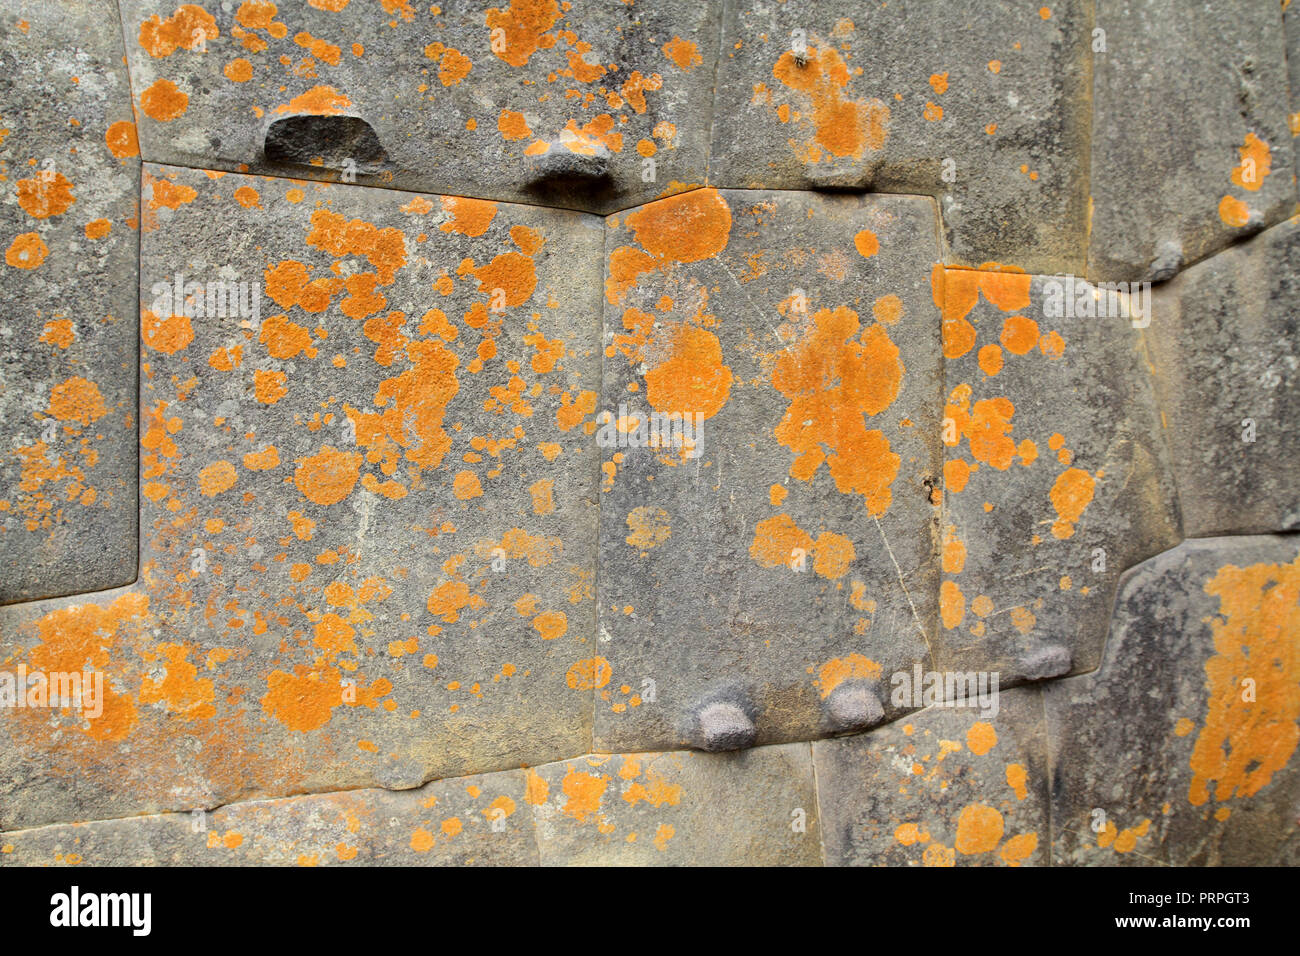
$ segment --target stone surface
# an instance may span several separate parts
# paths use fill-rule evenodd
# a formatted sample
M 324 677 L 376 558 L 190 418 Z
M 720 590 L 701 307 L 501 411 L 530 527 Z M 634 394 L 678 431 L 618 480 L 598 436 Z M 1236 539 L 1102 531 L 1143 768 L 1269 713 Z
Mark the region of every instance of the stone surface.
M 1018 688 L 981 701 L 968 698 L 969 706 L 927 708 L 869 734 L 813 743 L 827 865 L 953 866 L 958 865 L 1045 865 L 1048 861 L 1048 775 L 1042 704 L 1038 688 Z
M 1300 529 L 1300 488 L 1296 481 L 1296 453 L 1300 446 L 1300 271 L 1300 221 L 1292 219 L 1189 270 L 1157 290 L 1151 342 L 1160 397 L 1181 498 L 1186 534 L 1193 536 L 1281 531 Z
M 120 0 L 145 153 L 152 160 L 206 168 L 350 181 L 402 189 L 512 200 L 606 212 L 651 199 L 675 184 L 705 181 L 720 2 L 692 0 L 563 5 L 555 0 L 502 0 L 500 6 L 455 0 L 437 5 L 236 2 L 177 6 L 176 0 Z M 315 116 L 320 122 L 287 135 L 277 122 Z
M 755 748 L 736 754 L 716 755 L 682 752 L 590 756 L 543 766 L 530 773 L 528 799 L 533 806 L 542 865 L 820 865 L 821 859 L 815 786 L 808 743 Z
M 139 167 L 129 85 L 117 32 L 101 25 L 117 16 L 113 0 L 38 2 L 15 0 L 0 11 L 0 168 L 4 182 L 0 229 L 6 259 L 0 272 L 0 400 L 5 445 L 0 451 L 0 603 L 115 587 L 134 580 L 137 560 L 135 285 L 138 267 L 137 203 Z
M 1300 782 L 1294 762 L 1300 701 L 1297 635 L 1300 630 L 1300 539 L 1290 535 L 1191 540 L 1134 568 L 1122 582 L 1106 656 L 1098 673 L 1044 685 L 1053 766 L 1053 861 L 1065 864 L 1110 865 L 1296 865 L 1300 860 L 1295 821 Z
M 929 264 L 937 258 L 933 205 L 928 199 L 703 190 L 671 197 L 608 220 L 604 382 L 597 440 L 602 446 L 600 653 L 610 667 L 600 686 L 595 717 L 597 749 L 614 751 L 706 745 L 697 727 L 699 708 L 719 698 L 750 712 L 759 744 L 816 736 L 832 723 L 827 697 L 845 679 L 871 679 L 928 659 L 926 637 L 934 629 L 936 584 L 931 558 L 936 510 L 930 497 L 939 475 L 938 413 L 941 392 L 937 318 L 929 287 Z M 695 434 L 675 435 L 657 415 L 701 415 Z
M 83 603 L 30 604 L 4 612 L 2 658 L 54 670 L 79 670 L 92 633 L 102 640 L 90 662 L 110 679 L 102 716 L 67 713 L 55 723 L 24 709 L 0 714 L 6 789 L 0 819 L 6 827 L 219 804 L 240 797 L 373 785 L 409 788 L 427 779 L 541 762 L 588 749 L 595 629 L 593 597 L 598 463 L 590 437 L 598 377 L 599 220 L 578 213 L 399 194 L 393 191 L 225 175 L 149 165 L 144 172 L 141 399 L 142 581 L 134 591 Z M 178 277 L 212 292 L 216 283 L 243 284 L 238 311 L 190 318 L 197 295 L 171 295 Z
M 1097 0 L 1096 25 L 1105 32 L 1107 52 L 1094 57 L 1091 169 L 1091 215 L 1087 276 L 1094 281 L 1164 280 L 1180 269 L 1290 214 L 1296 201 L 1288 111 L 1287 71 L 1280 5 L 1269 0 L 1227 5 L 1190 5 L 1172 0 Z
M 976 266 L 994 259 L 1038 272 L 1082 271 L 1085 254 L 1090 3 L 1069 2 L 1043 7 L 1014 2 L 896 3 L 847 5 L 808 1 L 777 4 L 729 3 L 725 14 L 709 183 L 721 187 L 810 189 L 847 188 L 934 195 L 940 202 L 947 265 Z
M 1000 670 L 1004 684 L 1094 670 L 1104 643 L 1116 584 L 1123 570 L 1179 542 L 1177 501 L 1144 349 L 1151 306 L 1102 294 L 1070 278 L 949 270 L 935 274 L 936 296 L 943 295 L 946 372 L 944 516 L 940 559 L 943 570 L 936 662 L 940 668 Z M 1110 315 L 1088 317 L 1080 304 Z
M 191 866 L 296 865 L 412 866 L 537 865 L 538 857 L 533 824 L 525 798 L 525 777 L 519 770 L 430 783 L 419 789 L 394 792 L 372 789 L 235 804 L 209 813 L 167 814 L 25 830 L 4 834 L 0 865 Z

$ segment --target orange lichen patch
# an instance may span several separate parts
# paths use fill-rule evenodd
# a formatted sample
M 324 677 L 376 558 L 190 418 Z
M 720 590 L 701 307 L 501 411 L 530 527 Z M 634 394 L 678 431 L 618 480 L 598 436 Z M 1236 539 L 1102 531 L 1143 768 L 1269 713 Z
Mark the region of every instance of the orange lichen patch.
M 284 371 L 272 371 L 259 369 L 254 371 L 254 392 L 256 400 L 263 404 L 272 405 L 276 403 L 287 394 L 286 382 L 288 377 Z
M 948 81 L 949 73 L 945 71 L 941 74 L 937 73 L 930 76 L 928 81 L 937 96 L 945 93 L 948 87 Z
M 239 204 L 245 208 L 260 208 L 260 197 L 257 191 L 251 187 L 247 186 L 242 186 L 235 190 L 233 197 Z
M 1014 315 L 1007 318 L 1004 322 L 1000 338 L 1002 345 L 1011 353 L 1017 355 L 1024 355 L 1031 351 L 1039 340 L 1038 326 L 1036 322 L 1023 316 Z
M 969 750 L 980 757 L 986 754 L 997 744 L 998 739 L 994 728 L 989 722 L 977 721 L 968 730 L 966 736 L 966 743 Z
M 274 109 L 277 114 L 287 113 L 317 115 L 337 115 L 344 109 L 353 105 L 350 98 L 328 85 L 318 85 L 292 99 L 289 103 L 280 105 Z
M 800 151 L 805 162 L 818 162 L 823 149 L 836 157 L 852 156 L 859 159 L 866 150 L 880 150 L 888 136 L 890 109 L 877 99 L 862 102 L 844 98 L 843 91 L 849 82 L 850 71 L 839 52 L 831 46 L 821 49 L 809 48 L 802 64 L 794 52 L 787 49 L 773 66 L 773 75 L 787 87 L 807 95 L 811 104 L 811 117 L 815 132 L 812 141 Z
M 1218 213 L 1221 220 L 1226 224 L 1235 228 L 1241 228 L 1248 223 L 1250 215 L 1249 210 L 1245 203 L 1229 195 L 1224 195 L 1218 206 Z
M 600 689 L 607 685 L 612 675 L 612 669 L 608 661 L 602 657 L 595 657 L 575 662 L 568 670 L 566 674 L 566 683 L 571 689 L 580 690 Z
M 814 544 L 812 536 L 800 528 L 788 514 L 782 513 L 755 523 L 754 537 L 749 549 L 750 556 L 759 566 L 767 568 L 792 567 L 813 551 Z
M 261 471 L 273 469 L 280 464 L 278 449 L 273 444 L 258 452 L 251 452 L 243 455 L 243 465 L 250 470 Z
M 1240 164 L 1232 170 L 1231 181 L 1235 185 L 1251 191 L 1258 191 L 1262 185 L 1263 181 L 1271 172 L 1271 152 L 1269 146 L 1254 133 L 1249 131 L 1245 138 L 1243 146 L 1239 148 Z
M 653 256 L 661 260 L 687 263 L 714 257 L 725 248 L 728 242 L 732 221 L 730 208 L 717 189 L 707 188 L 679 194 L 647 204 L 628 216 L 625 222 L 639 244 Z
M 294 42 L 305 49 L 315 57 L 330 65 L 335 66 L 339 65 L 341 58 L 341 48 L 314 36 L 308 32 L 303 31 L 295 35 Z
M 38 620 L 36 626 L 41 643 L 32 648 L 30 655 L 30 670 L 46 673 L 83 673 L 89 670 L 106 673 L 102 689 L 102 712 L 98 718 L 90 719 L 83 703 L 83 717 L 87 718 L 88 728 L 75 730 L 99 741 L 121 741 L 130 734 L 138 719 L 136 706 L 129 694 L 114 689 L 114 682 L 123 687 L 125 680 L 117 682 L 108 680 L 107 673 L 118 668 L 113 663 L 112 651 L 125 626 L 132 622 L 142 627 L 148 619 L 149 601 L 147 596 L 133 592 L 123 594 L 106 606 L 95 604 L 76 604 L 51 612 Z
M 608 277 L 605 284 L 607 302 L 611 304 L 618 304 L 623 301 L 628 290 L 635 286 L 638 278 L 641 274 L 653 270 L 659 264 L 654 257 L 632 246 L 622 246 L 615 249 L 610 255 L 608 263 Z
M 944 536 L 942 552 L 942 568 L 945 573 L 952 574 L 959 574 L 963 570 L 967 552 L 963 543 L 956 535 L 954 527 L 949 526 Z
M 772 385 L 791 402 L 775 433 L 777 440 L 797 454 L 788 474 L 805 482 L 812 479 L 825 461 L 840 493 L 862 495 L 872 516 L 886 512 L 892 500 L 891 486 L 901 462 L 880 430 L 867 430 L 863 415 L 877 415 L 896 400 L 905 370 L 896 347 L 883 326 L 874 324 L 858 334 L 861 327 L 857 314 L 844 306 L 819 310 L 813 317 L 813 329 L 779 356 L 772 375 Z
M 1015 867 L 1032 856 L 1038 845 L 1038 839 L 1036 831 L 1009 838 L 1003 845 L 999 853 L 1000 858 L 1009 865 Z
M 1072 467 L 1063 472 L 1056 480 L 1049 494 L 1050 499 L 1058 516 L 1051 529 L 1053 536 L 1060 540 L 1073 536 L 1075 524 L 1093 498 L 1095 485 L 1094 477 L 1081 469 Z
M 851 539 L 833 532 L 825 532 L 819 536 L 814 545 L 814 571 L 821 576 L 833 580 L 844 576 L 848 571 L 856 555 Z
M 151 196 L 147 209 L 154 210 L 164 207 L 174 210 L 178 209 L 180 205 L 192 202 L 197 196 L 197 192 L 191 187 L 184 185 L 178 185 L 164 179 L 156 179 L 150 180 L 146 177 L 146 184 L 151 186 Z
M 75 421 L 85 426 L 104 416 L 107 412 L 100 390 L 96 384 L 82 377 L 72 377 L 52 387 L 48 409 L 49 414 L 61 421 Z
M 478 199 L 460 197 L 444 196 L 439 198 L 443 209 L 451 218 L 439 226 L 440 230 L 449 233 L 457 233 L 470 237 L 480 237 L 490 226 L 497 212 L 497 203 Z
M 818 688 L 822 700 L 827 698 L 839 685 L 848 680 L 879 680 L 882 670 L 880 665 L 860 654 L 852 653 L 844 657 L 832 659 L 821 666 L 813 685 Z
M 944 463 L 944 482 L 946 490 L 959 494 L 965 488 L 972 470 L 968 463 L 961 459 L 950 459 Z
M 671 536 L 671 523 L 668 513 L 662 509 L 650 506 L 635 507 L 627 516 L 625 520 L 630 532 L 625 538 L 626 543 L 635 548 L 643 550 L 649 550 L 661 544 Z
M 1010 466 L 1019 449 L 1010 435 L 1015 408 L 1008 398 L 1002 397 L 977 401 L 972 409 L 969 404 L 970 388 L 966 385 L 960 385 L 953 389 L 945 409 L 945 417 L 953 420 L 960 435 L 968 439 L 972 455 L 977 461 L 989 464 L 996 469 L 1006 471 Z
M 88 239 L 94 240 L 103 238 L 110 234 L 112 226 L 109 220 L 100 218 L 93 220 L 87 223 L 84 228 L 84 233 Z
M 887 294 L 876 299 L 872 309 L 872 313 L 875 320 L 883 325 L 893 325 L 900 319 L 903 313 L 903 306 L 902 301 L 897 295 Z
M 49 253 L 49 249 L 38 234 L 34 232 L 17 235 L 6 250 L 5 258 L 8 265 L 15 268 L 28 269 L 34 269 L 42 265 Z
M 647 767 L 645 774 L 645 780 L 632 783 L 623 794 L 623 798 L 629 805 L 635 805 L 639 802 L 645 802 L 655 807 L 670 806 L 678 806 L 684 793 L 683 785 L 670 782 L 652 767 Z M 633 778 L 638 775 L 638 769 L 633 762 L 635 758 L 629 757 L 620 771 L 620 777 Z
M 62 173 L 54 172 L 50 176 L 43 172 L 30 179 L 19 180 L 16 185 L 18 205 L 29 215 L 37 219 L 45 219 L 66 212 L 75 201 L 70 182 Z
M 143 310 L 141 318 L 142 340 L 149 349 L 166 354 L 172 354 L 185 348 L 195 339 L 190 317 L 183 315 L 173 315 L 163 319 L 148 310 Z
M 1274 774 L 1288 764 L 1300 738 L 1300 653 L 1294 636 L 1300 633 L 1300 561 L 1285 564 L 1225 565 L 1203 586 L 1206 593 L 1219 599 L 1218 615 L 1210 619 L 1216 653 L 1205 662 L 1207 700 L 1205 717 L 1189 762 L 1193 773 L 1188 800 L 1197 807 L 1210 798 L 1212 781 L 1215 802 L 1222 803 L 1234 797 L 1251 797 L 1269 784 Z
M 663 46 L 662 50 L 665 56 L 678 67 L 689 72 L 694 66 L 701 64 L 703 60 L 695 43 L 685 40 L 675 35 L 674 38 Z
M 322 209 L 316 209 L 311 216 L 311 229 L 306 238 L 307 245 L 321 249 L 338 258 L 351 255 L 365 257 L 375 269 L 380 283 L 387 285 L 393 282 L 396 272 L 406 264 L 405 233 L 394 227 L 378 228 L 372 223 L 359 219 L 346 220 L 344 216 Z
M 1134 849 L 1138 838 L 1146 835 L 1150 826 L 1150 819 L 1144 819 L 1139 825 L 1119 831 L 1113 821 L 1107 821 L 1103 831 L 1098 834 L 1098 846 L 1102 848 L 1110 847 L 1117 853 L 1128 853 Z
M 940 587 L 940 611 L 942 623 L 946 629 L 952 629 L 960 625 L 965 615 L 965 597 L 959 586 L 952 580 L 944 580 Z
M 945 354 L 950 358 L 957 358 L 974 344 L 973 329 L 969 335 L 969 341 L 958 354 L 948 354 L 949 324 L 970 327 L 964 320 L 982 294 L 986 300 L 1004 312 L 1026 309 L 1031 305 L 1030 290 L 1033 276 L 996 263 L 984 263 L 980 270 L 962 269 L 944 269 L 939 264 L 933 267 L 931 273 L 932 295 L 936 305 L 942 310 L 944 324 Z M 964 341 L 965 335 L 959 336 L 954 332 L 954 340 Z
M 38 341 L 53 345 L 61 349 L 67 349 L 75 340 L 75 333 L 72 321 L 67 319 L 57 319 L 46 322 Z
M 252 65 L 247 59 L 237 58 L 227 63 L 223 70 L 223 74 L 232 82 L 244 83 L 252 79 L 253 71 Z
M 899 845 L 908 846 L 926 843 L 931 839 L 930 834 L 916 823 L 908 822 L 900 825 L 895 829 L 894 836 Z
M 169 122 L 181 116 L 187 111 L 189 98 L 187 94 L 179 89 L 172 81 L 165 78 L 159 78 L 140 95 L 140 105 L 146 115 L 157 122 Z
M 686 415 L 702 415 L 705 420 L 712 417 L 726 404 L 733 379 L 731 368 L 724 364 L 720 341 L 712 332 L 694 325 L 683 324 L 676 327 L 671 338 L 671 350 L 667 358 L 645 374 L 647 400 L 656 411 L 669 413 L 676 412 Z
M 208 465 L 200 470 L 198 477 L 200 491 L 204 496 L 212 497 L 230 489 L 235 483 L 237 479 L 237 474 L 233 465 L 229 461 L 219 460 Z
M 259 335 L 259 342 L 267 346 L 268 354 L 277 359 L 292 359 L 302 352 L 309 358 L 316 357 L 317 351 L 313 346 L 311 334 L 307 329 L 289 321 L 284 315 L 275 315 L 263 320 Z
M 142 656 L 146 662 L 154 665 L 154 673 L 160 667 L 163 672 L 160 679 L 147 674 L 142 680 L 138 702 L 143 705 L 161 704 L 167 712 L 187 721 L 213 718 L 216 714 L 214 687 L 212 679 L 199 679 L 197 667 L 187 659 L 194 646 L 181 643 L 162 642 L 151 652 L 145 651 Z
M 305 733 L 318 729 L 328 723 L 334 708 L 344 705 L 342 676 L 338 669 L 327 667 L 320 671 L 312 671 L 300 666 L 291 674 L 279 669 L 272 671 L 267 680 L 268 691 L 260 700 L 264 712 L 278 720 L 291 730 Z M 362 700 L 363 690 L 357 687 L 357 698 Z M 373 698 L 375 692 L 367 688 L 365 695 Z M 388 684 L 381 679 L 377 684 Z
M 956 838 L 954 844 L 955 850 L 965 855 L 974 855 L 990 851 L 996 848 L 1004 833 L 1004 821 L 1001 813 L 994 808 L 981 804 L 970 804 L 959 813 Z
M 1062 336 L 1056 331 L 1051 331 L 1039 337 L 1038 348 L 1048 358 L 1052 360 L 1060 359 L 1064 354 L 1066 343 Z
M 861 230 L 854 236 L 854 245 L 859 254 L 866 258 L 874 256 L 879 250 L 879 243 L 878 238 L 875 233 L 869 230 Z
M 978 353 L 978 363 L 982 371 L 988 376 L 992 377 L 997 375 L 1003 367 L 1003 358 L 1002 349 L 997 345 L 990 344 L 982 347 Z
M 472 271 L 480 283 L 479 291 L 494 299 L 503 294 L 504 305 L 511 307 L 519 305 L 527 301 L 536 289 L 537 279 L 534 261 L 531 257 L 515 252 L 507 252 L 494 257 L 491 262 Z
M 543 640 L 554 640 L 564 635 L 567 631 L 567 615 L 560 611 L 547 611 L 539 614 L 532 620 L 532 626 L 540 635 Z
M 587 773 L 570 768 L 561 784 L 561 788 L 566 798 L 562 811 L 567 815 L 582 823 L 598 811 L 601 798 L 610 781 L 609 776 Z
M 139 45 L 154 58 L 165 58 L 179 49 L 191 50 L 202 49 L 208 40 L 217 38 L 220 34 L 215 19 L 200 6 L 193 4 L 184 4 L 178 8 L 172 16 L 165 19 L 156 14 L 141 23 L 138 39 Z
M 479 479 L 473 471 L 463 470 L 456 474 L 453 480 L 453 493 L 459 500 L 466 501 L 483 495 L 483 490 Z
M 534 52 L 554 47 L 557 37 L 547 32 L 560 17 L 560 9 L 556 0 L 512 0 L 507 9 L 489 8 L 486 13 L 485 23 L 490 32 L 490 47 L 496 56 L 511 66 L 520 67 L 526 65 Z
M 936 122 L 942 120 L 944 113 L 943 108 L 939 105 L 928 100 L 923 109 L 923 118 L 929 122 Z
M 358 480 L 362 456 L 358 453 L 341 451 L 325 444 L 317 454 L 300 459 L 294 478 L 295 485 L 302 494 L 314 503 L 323 506 L 333 505 L 345 499 L 352 491 Z
M 926 867 L 955 867 L 955 850 L 936 842 L 928 845 L 922 855 L 922 864 Z
M 106 131 L 105 138 L 106 146 L 115 158 L 122 159 L 133 157 L 139 154 L 139 149 L 136 128 L 134 122 L 123 120 L 112 123 Z
M 523 113 L 503 108 L 498 118 L 498 129 L 505 141 L 513 141 L 525 139 L 533 134 L 527 123 Z

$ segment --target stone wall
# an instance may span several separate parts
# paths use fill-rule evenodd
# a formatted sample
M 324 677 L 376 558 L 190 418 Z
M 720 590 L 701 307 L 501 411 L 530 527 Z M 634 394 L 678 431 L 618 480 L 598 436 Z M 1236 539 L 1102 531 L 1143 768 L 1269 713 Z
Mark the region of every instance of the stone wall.
M 1295 864 L 1300 726 L 1299 228 L 1292 139 L 1300 17 L 1275 0 L 1193 5 L 1169 0 L 798 2 L 579 0 L 417 3 L 413 0 L 8 0 L 0 14 L 0 303 L 0 864 Z

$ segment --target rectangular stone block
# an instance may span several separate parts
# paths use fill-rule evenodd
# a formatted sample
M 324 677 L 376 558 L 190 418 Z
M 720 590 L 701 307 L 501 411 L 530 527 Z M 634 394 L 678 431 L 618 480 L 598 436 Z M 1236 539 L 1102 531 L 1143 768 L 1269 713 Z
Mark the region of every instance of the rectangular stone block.
M 1088 278 L 1094 281 L 1165 280 L 1183 268 L 1290 214 L 1296 201 L 1288 111 L 1287 65 L 1280 4 L 1265 0 L 1234 4 L 1189 5 L 1172 0 L 1097 0 L 1096 27 L 1104 32 L 1105 52 L 1094 57 Z
M 677 866 L 805 866 L 821 864 L 816 795 L 809 745 L 803 743 L 752 749 L 739 754 L 717 755 L 681 752 L 585 756 L 528 770 L 527 798 L 533 810 L 542 865 L 624 866 L 628 865 Z
M 937 255 L 933 206 L 927 199 L 704 190 L 664 199 L 608 220 L 604 381 L 597 439 L 603 457 L 596 727 L 597 749 L 615 751 L 696 746 L 711 749 L 795 740 L 873 723 L 885 716 L 874 684 L 893 671 L 928 659 L 927 640 L 936 620 L 932 491 L 939 475 L 939 326 L 927 281 Z M 716 704 L 729 714 L 718 727 L 701 713 Z
M 0 206 L 0 241 L 6 252 L 0 275 L 0 416 L 6 434 L 0 454 L 0 604 L 108 588 L 132 582 L 137 569 L 136 376 L 135 288 L 138 274 L 138 148 L 120 36 L 104 22 L 116 23 L 117 7 L 111 0 L 37 2 L 16 0 L 0 11 L 5 66 L 0 72 L 0 162 L 6 198 Z
M 945 264 L 975 267 L 993 260 L 1040 272 L 1083 271 L 1086 224 L 1091 5 L 1078 2 L 1054 3 L 1047 7 L 1011 2 L 832 4 L 808 1 L 776 4 L 729 3 L 725 14 L 709 182 L 718 187 L 806 189 L 845 188 L 933 195 L 942 214 Z
M 1259 536 L 1189 541 L 1136 567 L 1122 581 L 1104 661 L 1096 673 L 1044 685 L 1052 768 L 1053 862 L 1068 865 L 1201 866 L 1296 865 L 1300 857 L 1294 817 L 1300 786 L 1296 755 L 1300 701 L 1297 642 L 1300 631 L 1300 547 L 1294 537 Z
M 8 827 L 228 803 L 234 799 L 365 786 L 412 787 L 428 779 L 537 763 L 590 749 L 591 691 L 585 676 L 596 642 L 594 603 L 597 464 L 591 437 L 599 374 L 600 219 L 566 211 L 148 165 L 144 173 L 141 390 L 142 581 L 134 591 L 81 605 L 32 605 L 5 619 L 6 659 L 49 669 L 81 669 L 83 642 L 97 634 L 91 669 L 107 676 L 103 716 L 64 712 L 54 734 L 48 711 L 0 714 L 0 726 L 14 744 L 0 758 L 22 798 L 0 810 Z M 94 785 L 68 789 L 71 777 Z
M 653 4 L 562 4 L 556 0 L 503 0 L 498 6 L 454 0 L 437 5 L 268 3 L 177 5 L 176 0 L 122 0 L 123 17 L 146 154 L 153 160 L 221 170 L 298 176 L 608 212 L 653 198 L 676 184 L 704 182 L 721 0 L 662 0 Z
M 1180 530 L 1172 471 L 1151 383 L 1145 336 L 1157 333 L 1149 295 L 1123 296 L 1094 288 L 1074 277 L 951 270 L 935 276 L 936 295 L 944 296 L 943 332 L 948 394 L 943 427 L 946 452 L 941 559 L 940 626 L 934 654 L 938 668 L 999 670 L 1004 685 L 1096 668 L 1106 636 L 1116 584 L 1123 570 L 1179 542 Z
M 1048 773 L 1041 698 L 1037 688 L 1020 688 L 991 695 L 982 705 L 972 697 L 959 707 L 931 707 L 868 734 L 818 741 L 813 743 L 827 865 L 953 866 L 958 865 L 1044 865 L 1048 863 Z
M 1295 479 L 1295 457 L 1300 444 L 1300 291 L 1295 280 L 1300 268 L 1300 220 L 1293 218 L 1190 269 L 1155 291 L 1155 317 L 1150 336 L 1158 388 L 1188 536 L 1286 531 L 1300 528 L 1300 490 Z

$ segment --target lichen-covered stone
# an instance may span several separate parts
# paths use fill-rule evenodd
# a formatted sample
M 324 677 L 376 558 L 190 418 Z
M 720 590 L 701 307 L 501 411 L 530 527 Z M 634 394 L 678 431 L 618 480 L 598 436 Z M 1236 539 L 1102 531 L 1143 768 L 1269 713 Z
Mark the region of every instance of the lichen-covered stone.
M 117 16 L 113 0 L 14 0 L 0 12 L 0 165 L 5 197 L 0 206 L 0 244 L 5 250 L 0 276 L 0 404 L 5 446 L 0 451 L 0 603 L 116 587 L 135 578 L 137 553 L 135 288 L 138 271 L 137 201 L 140 168 L 129 86 L 118 32 L 103 25 Z
M 1044 685 L 1052 768 L 1053 863 L 1080 865 L 1296 865 L 1300 860 L 1295 821 L 1300 782 L 1294 760 L 1300 715 L 1300 670 L 1297 665 L 1297 636 L 1300 632 L 1300 541 L 1293 537 L 1257 536 L 1189 541 L 1136 567 L 1122 581 L 1104 661 L 1096 673 Z
M 1281 5 L 1270 0 L 1233 4 L 1188 4 L 1172 0 L 1097 0 L 1095 25 L 1103 32 L 1106 51 L 1093 57 L 1093 111 L 1090 185 L 1091 205 L 1087 275 L 1093 281 L 1165 280 L 1186 266 L 1288 215 L 1296 202 Z
M 1300 439 L 1300 220 L 1291 219 L 1190 269 L 1156 290 L 1153 326 L 1149 335 L 1166 435 L 1177 478 L 1187 536 L 1283 531 L 1300 529 L 1300 484 L 1296 480 L 1296 457 Z
M 12 826 L 222 804 L 238 798 L 360 786 L 410 787 L 435 777 L 515 767 L 588 750 L 596 631 L 593 600 L 598 462 L 590 439 L 599 372 L 600 221 L 584 214 L 337 185 L 254 178 L 148 165 L 144 171 L 141 401 L 142 581 L 133 591 L 73 603 L 31 604 L 4 611 L 2 658 L 49 670 L 79 670 L 85 662 L 108 677 L 102 715 L 11 710 L 0 713 L 0 761 L 11 798 L 0 802 L 0 823 Z
M 0 865 L 181 866 L 246 866 L 250 865 L 357 866 L 537 865 L 538 857 L 532 818 L 525 800 L 525 776 L 519 770 L 432 782 L 419 789 L 399 791 L 368 789 L 234 804 L 211 812 L 175 813 L 47 827 L 6 833 L 0 839 Z
M 1116 582 L 1123 570 L 1179 542 L 1180 532 L 1173 482 L 1142 338 L 1152 331 L 1150 296 L 1121 297 L 1103 293 L 1071 277 L 949 270 L 935 273 L 936 297 L 943 296 L 943 348 L 946 361 L 944 512 L 939 558 L 943 572 L 935 657 L 938 668 L 997 670 L 1005 685 L 1096 668 L 1106 636 Z
M 553 0 L 503 0 L 497 5 L 454 0 L 436 5 L 393 2 L 177 4 L 176 0 L 120 0 L 145 153 L 152 160 L 198 167 L 346 181 L 411 190 L 521 201 L 607 212 L 651 199 L 677 183 L 700 183 L 705 180 L 720 2 L 694 0 L 570 5 Z M 286 129 L 282 121 L 314 117 L 317 122 Z
M 597 749 L 615 751 L 692 746 L 715 749 L 698 722 L 703 707 L 721 700 L 748 714 L 758 743 L 806 739 L 838 725 L 827 698 L 846 679 L 873 680 L 927 658 L 926 635 L 934 631 L 936 589 L 932 550 L 940 453 L 937 414 L 941 406 L 938 317 L 930 292 L 929 267 L 937 258 L 933 204 L 925 199 L 701 189 L 661 200 L 608 220 L 604 383 L 597 438 L 603 458 L 599 591 L 601 671 L 595 719 Z M 673 432 L 663 415 L 688 416 L 688 433 Z
M 735 754 L 711 755 L 687 751 L 612 755 L 591 755 L 544 766 L 528 772 L 527 801 L 532 805 L 542 865 L 782 865 L 821 865 L 816 794 L 808 743 L 755 748 Z
M 957 865 L 1045 865 L 1048 861 L 1048 775 L 1041 699 L 1037 688 L 1019 688 L 958 707 L 930 707 L 868 734 L 813 743 L 826 865 L 952 866 Z
M 1090 4 L 1067 2 L 1042 7 L 1014 2 L 840 4 L 808 1 L 777 4 L 729 3 L 725 14 L 709 181 L 719 187 L 810 189 L 831 187 L 934 195 L 940 203 L 947 264 L 975 266 L 995 260 L 1042 272 L 1082 271 L 1085 251 Z

